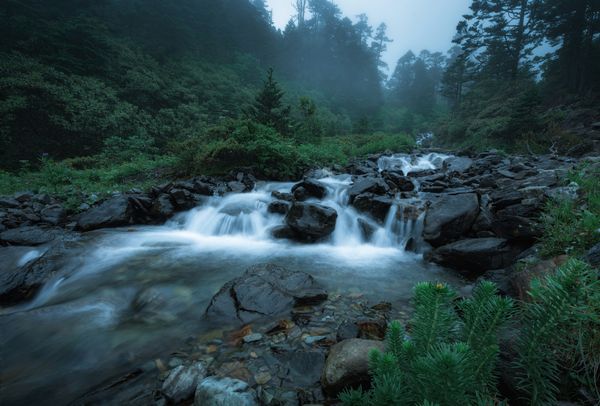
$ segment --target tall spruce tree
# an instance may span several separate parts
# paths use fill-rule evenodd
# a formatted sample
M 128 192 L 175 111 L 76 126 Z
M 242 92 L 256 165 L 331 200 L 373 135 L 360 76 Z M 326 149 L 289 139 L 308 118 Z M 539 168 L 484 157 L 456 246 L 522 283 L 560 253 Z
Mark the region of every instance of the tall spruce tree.
M 254 102 L 246 112 L 248 117 L 261 124 L 269 126 L 277 130 L 280 134 L 289 135 L 290 131 L 290 115 L 291 107 L 284 105 L 283 100 L 284 92 L 273 77 L 273 69 L 269 68 L 263 87 L 256 97 Z

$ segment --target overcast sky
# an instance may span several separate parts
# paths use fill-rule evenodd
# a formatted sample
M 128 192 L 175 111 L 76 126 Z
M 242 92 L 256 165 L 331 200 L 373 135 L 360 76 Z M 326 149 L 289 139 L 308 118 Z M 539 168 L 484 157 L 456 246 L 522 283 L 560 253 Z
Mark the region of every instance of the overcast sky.
M 385 60 L 389 64 L 389 69 L 393 70 L 399 57 L 409 50 L 416 53 L 424 48 L 433 51 L 447 51 L 450 47 L 456 26 L 463 14 L 467 13 L 471 0 L 334 0 L 344 14 L 355 21 L 358 14 L 365 13 L 369 18 L 370 23 L 374 28 L 382 22 L 386 23 L 388 27 L 388 36 L 393 39 L 393 43 L 388 44 L 388 50 Z M 272 10 L 274 23 L 279 28 L 283 29 L 295 11 L 292 5 L 292 0 L 267 0 Z

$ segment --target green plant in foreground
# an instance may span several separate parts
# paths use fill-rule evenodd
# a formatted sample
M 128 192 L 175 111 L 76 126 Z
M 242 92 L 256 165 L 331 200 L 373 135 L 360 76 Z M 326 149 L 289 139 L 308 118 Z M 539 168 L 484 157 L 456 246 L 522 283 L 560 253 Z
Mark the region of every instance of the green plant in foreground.
M 517 384 L 533 406 L 555 403 L 561 385 L 568 372 L 579 382 L 579 386 L 585 386 L 590 396 L 599 400 L 598 381 L 600 362 L 600 286 L 597 272 L 584 262 L 572 259 L 553 274 L 533 282 L 529 293 L 531 301 L 523 305 L 521 318 L 523 326 L 518 345 L 518 356 L 514 364 L 516 370 Z
M 385 354 L 375 350 L 371 352 L 369 368 L 373 376 L 372 388 L 369 392 L 361 389 L 342 392 L 340 398 L 345 405 L 367 405 L 371 406 L 398 405 L 461 405 L 472 404 L 483 405 L 492 404 L 496 390 L 495 364 L 498 357 L 498 331 L 511 315 L 513 307 L 513 300 L 498 296 L 496 286 L 489 282 L 482 282 L 474 290 L 472 298 L 460 300 L 456 309 L 454 302 L 457 294 L 446 285 L 439 283 L 421 283 L 415 286 L 415 312 L 410 324 L 411 328 L 410 339 L 405 338 L 404 327 L 398 322 L 391 322 L 386 338 L 387 348 Z

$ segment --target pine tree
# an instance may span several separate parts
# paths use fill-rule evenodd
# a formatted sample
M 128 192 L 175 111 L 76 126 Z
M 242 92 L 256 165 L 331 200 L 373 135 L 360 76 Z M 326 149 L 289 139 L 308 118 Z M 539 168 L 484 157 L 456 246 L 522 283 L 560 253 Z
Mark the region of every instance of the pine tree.
M 249 118 L 259 123 L 273 128 L 283 135 L 289 135 L 290 131 L 290 115 L 291 107 L 284 105 L 282 99 L 285 94 L 273 77 L 273 70 L 271 67 L 267 73 L 267 78 L 265 81 L 262 89 L 256 97 L 252 106 L 248 109 L 246 113 Z

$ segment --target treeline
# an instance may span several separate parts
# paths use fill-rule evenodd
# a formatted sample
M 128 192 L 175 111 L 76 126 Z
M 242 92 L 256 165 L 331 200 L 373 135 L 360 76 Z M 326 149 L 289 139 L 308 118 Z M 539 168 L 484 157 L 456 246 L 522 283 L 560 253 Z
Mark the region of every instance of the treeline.
M 381 56 L 386 44 L 385 25 L 374 32 L 363 15 L 356 24 L 342 15 L 338 7 L 326 0 L 297 1 L 298 14 L 282 33 L 275 29 L 263 0 L 182 0 L 175 2 L 128 0 L 82 0 L 78 1 L 6 0 L 0 4 L 0 108 L 3 118 L 0 127 L 0 159 L 3 168 L 17 168 L 21 160 L 35 161 L 43 155 L 56 159 L 99 153 L 107 139 L 124 138 L 165 151 L 171 142 L 198 134 L 227 118 L 240 118 L 259 90 L 268 67 L 273 67 L 285 90 L 292 117 L 299 123 L 306 114 L 306 105 L 312 105 L 318 134 L 335 135 L 352 132 L 354 124 L 362 118 L 375 113 L 383 101 L 381 82 Z

